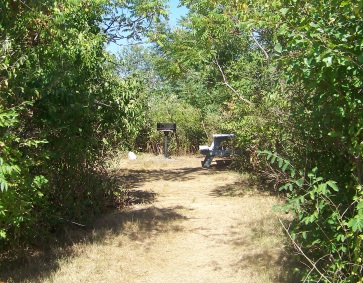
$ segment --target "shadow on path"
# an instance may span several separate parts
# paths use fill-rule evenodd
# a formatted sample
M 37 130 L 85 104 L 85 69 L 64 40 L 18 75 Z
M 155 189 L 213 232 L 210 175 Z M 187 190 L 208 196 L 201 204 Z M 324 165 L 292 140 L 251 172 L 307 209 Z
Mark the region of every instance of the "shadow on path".
M 84 245 L 91 244 L 101 244 L 108 239 L 121 234 L 133 241 L 137 241 L 141 242 L 165 233 L 172 232 L 177 232 L 183 229 L 179 222 L 188 219 L 176 210 L 185 208 L 181 206 L 173 208 L 159 208 L 152 206 L 151 207 L 136 209 L 129 208 L 108 214 L 95 221 L 92 228 L 84 229 L 72 229 L 66 232 L 60 242 L 54 242 L 48 249 L 29 253 L 23 250 L 23 256 L 13 259 L 0 259 L 0 282 L 40 282 L 59 268 L 59 261 L 63 258 L 76 256 L 74 246 L 80 244 Z
M 242 179 L 235 182 L 220 186 L 211 191 L 210 195 L 216 197 L 242 197 L 249 193 L 250 193 L 255 190 L 254 186 L 251 186 L 250 182 L 246 179 Z
M 209 172 L 201 168 L 191 167 L 175 169 L 133 169 L 125 170 L 121 172 L 116 176 L 116 180 L 125 188 L 132 189 L 137 188 L 141 186 L 146 183 L 157 181 L 189 181 L 197 178 L 199 174 L 209 174 Z
M 176 211 L 179 209 L 184 209 L 184 207 L 178 206 L 174 208 L 160 208 L 153 206 L 145 208 L 137 209 L 126 209 L 123 211 L 116 212 L 106 215 L 95 222 L 94 227 L 93 234 L 90 240 L 93 241 L 102 241 L 107 237 L 122 234 L 127 236 L 132 240 L 143 241 L 155 235 L 170 231 L 180 230 L 180 220 L 187 220 L 186 217 Z
M 14 259 L 0 260 L 0 282 L 41 282 L 60 267 L 58 262 L 62 259 L 75 257 L 80 253 L 74 249 L 76 245 L 101 244 L 115 236 L 121 235 L 132 241 L 143 242 L 167 233 L 184 231 L 183 222 L 189 219 L 178 211 L 188 209 L 182 206 L 163 208 L 156 207 L 152 205 L 157 198 L 157 194 L 139 189 L 143 184 L 160 181 L 172 181 L 184 182 L 196 180 L 203 175 L 214 175 L 221 171 L 228 171 L 228 167 L 216 164 L 207 169 L 200 167 L 192 167 L 188 166 L 179 168 L 151 169 L 125 169 L 117 172 L 112 176 L 118 185 L 127 190 L 126 201 L 133 203 L 143 203 L 150 204 L 146 207 L 142 206 L 127 207 L 120 211 L 115 211 L 101 217 L 95 221 L 91 227 L 75 229 L 73 226 L 66 230 L 61 240 L 59 238 L 50 243 L 48 249 L 39 251 L 24 251 L 24 256 Z M 265 226 L 269 219 L 260 218 L 253 222 L 237 223 L 228 234 L 216 236 L 213 233 L 206 235 L 221 243 L 226 242 L 230 245 L 241 246 L 248 248 L 253 248 L 259 240 L 263 240 L 264 235 L 271 233 Z M 286 275 L 291 269 L 288 263 L 289 256 L 284 254 L 277 259 L 272 256 L 270 250 L 262 249 L 257 252 L 252 251 L 246 254 L 231 267 L 237 270 L 256 264 L 262 268 L 277 260 L 283 263 L 285 281 L 280 280 L 275 282 L 295 282 Z M 221 186 L 213 190 L 209 195 L 217 197 L 243 197 L 249 190 L 247 181 L 241 180 L 230 184 Z M 249 232 L 240 233 L 248 227 Z M 11 277 L 11 281 L 7 280 Z

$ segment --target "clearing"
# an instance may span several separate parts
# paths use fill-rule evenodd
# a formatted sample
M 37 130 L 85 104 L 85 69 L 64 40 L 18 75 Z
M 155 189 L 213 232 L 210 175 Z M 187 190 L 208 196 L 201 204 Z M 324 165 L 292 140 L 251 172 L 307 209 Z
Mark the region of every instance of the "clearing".
M 140 156 L 135 160 L 122 159 L 112 164 L 112 171 L 129 190 L 128 199 L 130 206 L 103 217 L 95 223 L 91 235 L 87 235 L 87 240 L 74 242 L 67 256 L 59 256 L 46 273 L 41 271 L 33 281 L 42 282 L 203 282 L 293 282 L 289 275 L 289 253 L 286 249 L 286 238 L 283 234 L 278 218 L 282 216 L 273 211 L 272 207 L 279 202 L 278 198 L 248 185 L 247 177 L 235 172 L 228 171 L 225 166 L 218 166 L 214 164 L 208 169 L 201 168 L 201 157 L 174 157 L 170 159 L 152 156 Z

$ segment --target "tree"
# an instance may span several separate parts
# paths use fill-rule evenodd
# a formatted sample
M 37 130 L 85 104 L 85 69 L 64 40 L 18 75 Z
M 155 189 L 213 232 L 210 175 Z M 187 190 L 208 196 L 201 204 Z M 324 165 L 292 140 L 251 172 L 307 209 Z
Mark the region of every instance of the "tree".
M 294 232 L 306 231 L 305 235 L 306 239 L 298 238 L 313 252 L 311 256 L 330 281 L 349 282 L 358 281 L 362 267 L 360 261 L 362 256 L 360 234 L 362 230 L 362 162 L 362 115 L 357 114 L 362 112 L 361 90 L 362 86 L 362 56 L 361 52 L 362 30 L 362 4 L 358 1 L 329 1 L 329 3 L 302 1 L 282 1 L 283 6 L 280 12 L 283 17 L 279 32 L 283 41 L 275 47 L 281 53 L 283 65 L 288 78 L 291 83 L 302 85 L 305 91 L 295 96 L 293 101 L 300 105 L 295 114 L 295 118 L 307 141 L 304 158 L 307 162 L 306 172 L 315 166 L 319 169 L 319 175 L 325 179 L 336 181 L 339 190 L 326 199 L 327 195 L 319 196 L 320 210 L 305 203 L 295 209 L 304 209 L 303 217 L 310 217 L 315 213 L 317 218 L 311 222 L 302 220 Z M 319 278 L 320 274 L 312 272 L 308 278 Z M 294 195 L 295 200 L 307 191 L 303 190 Z M 313 187 L 306 190 L 313 193 Z M 326 219 L 330 219 L 326 225 Z M 318 261 L 321 256 L 325 257 Z
M 218 98 L 223 98 L 217 104 L 224 103 L 224 111 L 229 114 L 225 128 L 236 131 L 238 144 L 243 147 L 250 146 L 261 149 L 269 149 L 275 152 L 267 154 L 273 166 L 256 161 L 257 169 L 277 185 L 286 184 L 281 188 L 287 192 L 287 209 L 292 209 L 298 216 L 289 232 L 307 261 L 306 279 L 345 282 L 357 281 L 361 272 L 362 190 L 362 135 L 361 114 L 362 62 L 361 46 L 362 28 L 362 4 L 357 1 L 331 1 L 326 3 L 306 1 L 273 1 L 268 3 L 261 1 L 182 1 L 191 9 L 183 28 L 173 32 L 163 44 L 166 71 L 174 78 L 196 74 L 197 82 L 210 92 L 213 87 Z M 221 96 L 222 90 L 229 96 Z M 244 162 L 249 163 L 251 159 L 245 158 Z
M 138 81 L 131 78 L 123 80 L 116 76 L 114 71 L 113 58 L 105 52 L 105 44 L 109 40 L 110 30 L 105 30 L 102 24 L 110 6 L 117 3 L 104 0 L 90 1 L 79 1 L 65 0 L 56 2 L 50 1 L 2 1 L 0 5 L 1 18 L 0 23 L 1 34 L 0 39 L 0 141 L 0 181 L 1 185 L 0 198 L 0 248 L 10 248 L 31 240 L 44 238 L 48 231 L 53 231 L 66 222 L 81 222 L 109 206 L 114 197 L 114 191 L 106 186 L 110 183 L 105 179 L 100 165 L 103 151 L 111 146 L 123 144 L 127 148 L 127 140 L 132 139 L 140 123 L 139 115 L 140 107 L 136 100 L 142 87 Z M 150 6 L 137 1 L 131 2 L 117 2 L 118 7 L 127 7 L 132 9 L 133 15 L 139 15 L 161 3 L 157 0 Z M 156 13 L 148 13 L 143 19 L 153 21 L 152 17 Z

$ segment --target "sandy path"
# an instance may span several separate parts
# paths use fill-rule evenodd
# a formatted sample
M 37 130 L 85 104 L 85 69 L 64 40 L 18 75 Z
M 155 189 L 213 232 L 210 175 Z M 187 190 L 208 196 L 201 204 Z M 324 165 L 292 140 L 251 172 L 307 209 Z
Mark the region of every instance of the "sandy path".
M 214 166 L 208 169 L 202 169 L 200 165 L 201 158 L 191 157 L 181 157 L 167 160 L 160 157 L 144 157 L 133 161 L 123 160 L 114 165 L 113 172 L 117 174 L 123 183 L 130 188 L 130 202 L 134 203 L 131 207 L 104 217 L 96 224 L 92 243 L 76 244 L 74 248 L 78 256 L 59 262 L 59 268 L 45 281 L 54 282 L 287 282 L 284 264 L 284 239 L 276 216 L 271 207 L 278 202 L 276 198 L 247 187 L 245 179 L 239 174 Z

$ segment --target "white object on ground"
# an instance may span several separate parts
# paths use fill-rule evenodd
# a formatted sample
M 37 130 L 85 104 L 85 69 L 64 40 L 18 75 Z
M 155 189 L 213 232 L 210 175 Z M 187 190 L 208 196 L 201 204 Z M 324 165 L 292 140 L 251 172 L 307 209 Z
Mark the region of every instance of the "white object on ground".
M 136 154 L 130 151 L 128 154 L 128 159 L 131 160 L 136 160 L 137 157 Z

